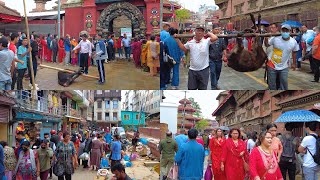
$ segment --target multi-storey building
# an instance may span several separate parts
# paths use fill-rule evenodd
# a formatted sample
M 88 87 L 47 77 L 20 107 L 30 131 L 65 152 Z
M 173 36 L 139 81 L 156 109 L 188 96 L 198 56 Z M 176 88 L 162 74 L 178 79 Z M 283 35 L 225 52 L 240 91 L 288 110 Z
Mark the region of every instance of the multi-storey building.
M 308 26 L 310 29 L 319 24 L 320 16 L 320 0 L 215 0 L 215 2 L 219 7 L 219 19 L 221 24 L 225 25 L 230 22 L 234 23 L 233 25 L 237 30 L 241 30 L 252 27 L 252 23 L 248 14 L 252 13 L 257 16 L 258 14 L 262 14 L 262 19 L 270 23 L 274 22 L 281 23 L 287 20 L 291 20 L 298 21 Z
M 316 104 L 319 103 L 320 97 L 320 91 L 314 90 L 277 91 L 264 91 L 248 90 L 246 91 L 226 91 L 221 93 L 216 99 L 219 100 L 219 106 L 212 114 L 212 116 L 216 116 L 216 120 L 222 125 L 229 126 L 230 128 L 237 127 L 237 128 L 244 127 L 249 132 L 255 131 L 260 132 L 269 123 L 273 122 L 283 113 L 290 110 L 303 109 L 312 111 L 319 115 L 320 115 L 320 111 Z M 295 130 L 295 134 L 301 136 L 303 133 L 303 123 L 297 128 Z M 278 131 L 280 132 L 284 131 L 284 123 L 278 123 Z
M 140 111 L 145 112 L 147 116 L 151 117 L 156 116 L 158 116 L 160 112 L 160 102 L 162 98 L 160 91 L 161 90 L 129 90 L 128 92 L 127 90 L 125 97 L 124 110 L 136 111 Z
M 94 120 L 98 125 L 100 127 L 106 129 L 107 127 L 111 128 L 112 127 L 116 127 L 118 126 L 120 121 L 121 121 L 121 90 L 96 90 L 94 93 Z

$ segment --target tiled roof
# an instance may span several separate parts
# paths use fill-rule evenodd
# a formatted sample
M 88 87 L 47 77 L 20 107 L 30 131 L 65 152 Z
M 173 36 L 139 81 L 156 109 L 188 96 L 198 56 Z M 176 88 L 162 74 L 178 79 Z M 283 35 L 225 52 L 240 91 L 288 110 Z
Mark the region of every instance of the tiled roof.
M 21 17 L 20 13 L 15 10 L 12 9 L 4 5 L 5 4 L 0 2 L 0 14 L 4 14 L 14 16 Z

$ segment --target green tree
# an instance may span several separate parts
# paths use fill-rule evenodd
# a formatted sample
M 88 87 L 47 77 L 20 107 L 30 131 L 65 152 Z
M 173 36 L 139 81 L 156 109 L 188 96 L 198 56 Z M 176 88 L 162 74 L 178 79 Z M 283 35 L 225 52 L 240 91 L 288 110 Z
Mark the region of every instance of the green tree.
M 194 117 L 195 116 L 199 118 L 203 115 L 200 114 L 202 114 L 200 104 L 199 106 L 198 102 L 195 101 L 194 98 L 191 97 L 187 100 L 190 100 L 192 104 L 191 103 L 192 107 L 197 111 L 194 113 Z
M 207 120 L 203 119 L 199 121 L 198 121 L 195 126 L 196 128 L 197 129 L 201 131 L 205 130 L 209 125 L 210 127 L 210 124 Z
M 191 15 L 190 14 L 189 10 L 185 9 L 180 9 L 175 11 L 176 17 L 180 25 L 181 24 L 183 25 L 185 22 L 185 20 L 189 19 Z

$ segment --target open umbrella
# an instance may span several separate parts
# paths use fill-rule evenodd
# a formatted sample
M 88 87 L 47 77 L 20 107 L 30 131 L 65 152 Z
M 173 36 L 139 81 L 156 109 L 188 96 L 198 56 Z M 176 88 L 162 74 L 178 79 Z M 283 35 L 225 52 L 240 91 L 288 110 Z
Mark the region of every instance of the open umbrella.
M 218 128 L 224 131 L 229 131 L 230 130 L 229 127 L 225 126 L 221 126 Z
M 285 24 L 289 25 L 293 28 L 298 28 L 302 27 L 302 23 L 301 23 L 297 21 L 295 21 L 289 20 L 284 22 L 280 25 L 285 25 Z
M 275 121 L 276 123 L 283 122 L 283 123 L 290 122 L 307 122 L 316 121 L 320 122 L 320 116 L 310 111 L 306 110 L 291 110 L 293 111 L 288 111 L 284 113 Z

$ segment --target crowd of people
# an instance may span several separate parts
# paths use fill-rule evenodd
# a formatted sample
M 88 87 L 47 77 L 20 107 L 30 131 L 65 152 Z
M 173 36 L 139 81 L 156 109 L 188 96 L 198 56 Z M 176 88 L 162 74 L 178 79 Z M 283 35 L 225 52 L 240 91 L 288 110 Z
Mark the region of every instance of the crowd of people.
M 194 90 L 198 89 L 200 90 L 207 89 L 209 78 L 210 76 L 212 90 L 220 89 L 218 81 L 220 77 L 223 64 L 227 65 L 228 59 L 228 55 L 236 44 L 236 39 L 218 38 L 217 35 L 226 34 L 218 25 L 214 24 L 211 32 L 201 26 L 197 26 L 194 31 L 194 37 L 183 43 L 177 38 L 178 30 L 165 23 L 160 34 L 162 48 L 161 49 L 161 72 L 160 85 L 161 89 L 167 89 L 169 84 L 171 89 L 179 89 L 179 80 L 180 76 L 179 69 L 181 64 L 185 64 L 189 67 L 188 78 L 188 90 Z M 310 60 L 310 73 L 314 75 L 314 80 L 309 80 L 318 84 L 320 74 L 319 70 L 320 50 L 319 46 L 320 42 L 320 27 L 318 26 L 309 31 L 305 24 L 300 28 L 292 27 L 286 24 L 282 25 L 280 31 L 277 23 L 270 23 L 268 33 L 281 33 L 281 36 L 276 36 L 269 38 L 260 38 L 263 43 L 263 48 L 268 57 L 266 63 L 268 88 L 271 90 L 288 90 L 288 73 L 290 68 L 294 71 L 301 71 L 301 61 Z M 249 51 L 253 51 L 253 43 L 255 38 L 251 37 L 244 37 L 242 41 L 243 47 Z M 290 33 L 297 33 L 297 36 L 290 36 Z M 264 26 L 262 32 L 266 33 L 267 31 Z M 231 33 L 238 33 L 237 30 Z
M 97 66 L 100 78 L 97 84 L 105 84 L 105 78 L 104 63 L 116 61 L 116 59 L 124 59 L 130 62 L 132 57 L 136 68 L 143 68 L 144 71 L 149 72 L 151 76 L 156 76 L 160 67 L 160 46 L 159 39 L 152 35 L 149 41 L 143 37 L 135 37 L 131 43 L 131 38 L 125 34 L 117 38 L 113 34 L 107 37 L 101 33 L 91 38 L 88 34 L 84 33 L 80 35 L 79 39 L 68 35 L 59 39 L 57 35 L 53 35 L 49 34 L 40 36 L 34 32 L 30 35 L 30 47 L 25 33 L 11 33 L 9 37 L 3 36 L 0 39 L 0 90 L 20 90 L 24 89 L 23 84 L 24 77 L 30 78 L 30 88 L 32 87 L 31 68 L 29 61 L 31 51 L 32 57 L 32 62 L 34 74 L 34 78 L 36 78 L 38 65 L 44 62 L 49 63 L 57 63 L 60 65 L 66 65 L 79 66 L 83 74 L 88 74 L 90 65 Z M 39 85 L 35 84 L 37 90 Z M 118 58 L 115 57 L 118 52 Z
M 26 131 L 22 128 L 17 128 L 16 137 L 16 146 L 12 147 L 5 141 L 0 142 L 0 179 L 13 180 L 35 180 L 39 178 L 42 180 L 52 179 L 52 174 L 56 175 L 59 180 L 71 180 L 73 175 L 81 162 L 85 170 L 85 168 L 98 171 L 100 168 L 105 169 L 106 164 L 101 165 L 102 160 L 108 160 L 107 164 L 114 175 L 113 179 L 124 180 L 128 180 L 132 179 L 125 173 L 125 166 L 120 162 L 124 155 L 123 146 L 120 136 L 117 130 L 110 132 L 109 128 L 105 131 L 89 130 L 71 133 L 59 131 L 51 130 L 50 133 L 44 133 L 42 140 L 38 132 L 36 138 L 32 138 L 25 133 Z
M 182 180 L 192 179 L 196 180 L 207 179 L 212 177 L 216 180 L 281 180 L 285 179 L 296 180 L 296 175 L 301 173 L 305 180 L 317 180 L 318 176 L 320 161 L 319 137 L 316 131 L 318 122 L 305 122 L 305 128 L 307 135 L 303 137 L 298 137 L 293 133 L 293 129 L 297 126 L 293 123 L 286 123 L 284 133 L 277 133 L 277 124 L 268 124 L 259 134 L 255 131 L 249 133 L 245 133 L 244 128 L 233 128 L 228 132 L 219 128 L 212 131 L 209 135 L 205 133 L 203 136 L 199 136 L 197 129 L 191 129 L 187 132 L 181 129 L 179 134 L 173 138 L 172 132 L 167 132 L 165 139 L 161 141 L 159 147 L 161 155 L 161 179 L 172 179 L 175 173 L 179 174 L 175 178 Z M 207 169 L 204 174 L 205 164 L 207 164 Z M 208 172 L 212 176 L 207 176 Z

